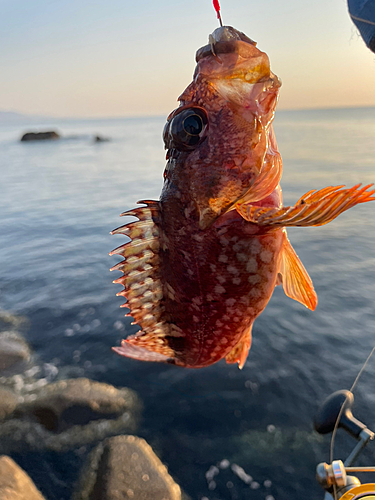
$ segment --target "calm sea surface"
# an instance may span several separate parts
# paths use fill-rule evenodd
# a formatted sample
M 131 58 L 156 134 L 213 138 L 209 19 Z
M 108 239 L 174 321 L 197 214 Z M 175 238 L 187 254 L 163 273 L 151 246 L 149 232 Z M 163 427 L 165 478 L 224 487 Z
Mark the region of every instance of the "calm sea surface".
M 111 283 L 119 274 L 107 271 L 117 260 L 107 252 L 126 241 L 122 236 L 109 236 L 110 230 L 125 222 L 117 216 L 141 199 L 157 199 L 161 188 L 165 157 L 161 136 L 165 118 L 77 121 L 57 121 L 31 126 L 0 125 L 0 308 L 27 317 L 31 325 L 25 336 L 35 352 L 35 364 L 50 363 L 56 367 L 57 378 L 82 376 L 135 390 L 143 400 L 144 411 L 139 433 L 153 446 L 176 480 L 194 500 L 276 499 L 309 500 L 323 498 L 323 493 L 315 483 L 315 465 L 328 458 L 328 438 L 320 439 L 312 430 L 312 417 L 322 399 L 335 390 L 349 388 L 362 363 L 375 343 L 375 202 L 356 207 L 325 227 L 289 229 L 290 239 L 313 280 L 320 302 L 314 313 L 286 297 L 278 286 L 264 313 L 254 322 L 252 351 L 243 370 L 223 362 L 201 370 L 190 370 L 164 365 L 144 363 L 118 357 L 109 349 L 137 328 L 119 307 L 123 299 L 114 296 L 122 287 Z M 278 112 L 274 126 L 285 165 L 282 186 L 286 205 L 295 202 L 305 191 L 330 185 L 375 182 L 375 108 L 365 109 Z M 41 454 L 31 452 L 15 456 L 50 500 L 69 499 L 83 456 L 75 454 Z M 356 414 L 375 430 L 375 358 L 361 379 L 356 395 Z M 19 143 L 19 137 L 24 130 L 54 127 L 64 136 L 59 142 Z M 355 444 L 346 436 L 337 445 L 338 459 Z M 374 445 L 370 446 L 361 463 L 375 462 Z M 93 133 L 112 138 L 110 142 L 94 144 Z M 240 466 L 252 478 L 251 487 L 241 478 Z M 211 467 L 220 463 L 219 472 Z

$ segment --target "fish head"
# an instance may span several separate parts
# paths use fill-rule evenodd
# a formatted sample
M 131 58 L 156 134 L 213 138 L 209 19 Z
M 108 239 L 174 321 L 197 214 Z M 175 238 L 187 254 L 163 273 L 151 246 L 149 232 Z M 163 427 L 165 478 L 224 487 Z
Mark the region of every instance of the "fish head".
M 162 198 L 170 193 L 176 193 L 191 202 L 199 220 L 200 229 L 207 229 L 223 214 L 234 208 L 236 203 L 244 197 L 259 176 L 267 153 L 276 147 L 271 132 L 280 81 L 271 71 L 268 56 L 257 48 L 255 42 L 232 27 L 225 26 L 217 29 L 209 36 L 209 44 L 197 50 L 196 58 L 197 64 L 192 82 L 179 98 L 180 106 L 169 115 L 163 134 L 168 162 L 165 173 L 165 182 Z

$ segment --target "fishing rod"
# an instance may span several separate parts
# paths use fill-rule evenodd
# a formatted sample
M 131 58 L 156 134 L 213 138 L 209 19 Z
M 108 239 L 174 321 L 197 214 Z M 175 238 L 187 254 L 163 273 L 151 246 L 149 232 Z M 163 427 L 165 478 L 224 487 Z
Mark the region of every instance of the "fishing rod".
M 361 483 L 359 479 L 351 474 L 375 472 L 375 466 L 367 467 L 352 467 L 355 461 L 370 441 L 375 438 L 375 433 L 353 416 L 352 409 L 354 401 L 353 391 L 361 375 L 374 352 L 374 347 L 357 376 L 350 390 L 339 390 L 329 396 L 320 407 L 314 421 L 315 430 L 321 434 L 332 433 L 330 456 L 330 464 L 323 462 L 317 465 L 316 478 L 318 482 L 326 491 L 324 500 L 375 500 L 375 483 Z M 334 441 L 338 428 L 342 428 L 358 441 L 345 461 L 339 460 L 333 460 Z

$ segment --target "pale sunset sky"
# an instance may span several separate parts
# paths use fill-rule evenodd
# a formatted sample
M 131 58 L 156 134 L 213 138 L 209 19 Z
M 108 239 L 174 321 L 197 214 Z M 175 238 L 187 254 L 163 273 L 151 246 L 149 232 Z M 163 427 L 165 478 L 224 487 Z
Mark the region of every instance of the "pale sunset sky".
M 166 115 L 176 107 L 176 98 L 190 82 L 194 68 L 196 50 L 207 43 L 208 35 L 219 25 L 210 0 L 0 0 L 0 110 L 58 117 L 106 117 L 148 115 Z M 272 70 L 283 80 L 279 109 L 363 106 L 375 106 L 375 55 L 367 49 L 349 17 L 345 0 L 220 0 L 224 24 L 234 26 L 258 42 L 258 47 L 270 56 Z

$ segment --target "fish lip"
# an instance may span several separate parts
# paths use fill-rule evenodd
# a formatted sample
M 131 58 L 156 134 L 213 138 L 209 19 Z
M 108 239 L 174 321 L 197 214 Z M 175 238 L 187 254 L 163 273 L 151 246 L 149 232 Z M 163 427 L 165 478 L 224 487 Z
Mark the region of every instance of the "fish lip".
M 213 55 L 233 53 L 237 53 L 243 57 L 246 58 L 250 56 L 250 52 L 249 47 L 256 45 L 254 44 L 251 45 L 245 42 L 239 41 L 226 41 L 224 42 L 216 42 L 213 46 L 208 44 L 198 49 L 196 53 L 196 59 L 195 57 L 197 63 L 204 58 Z M 212 53 L 214 49 L 214 54 Z
M 249 46 L 252 47 L 256 46 L 256 42 L 243 33 L 230 26 L 224 26 L 216 29 L 209 37 L 209 44 L 206 45 L 197 50 L 196 55 L 196 62 L 198 62 L 205 57 L 212 55 L 237 52 L 241 56 L 246 57 L 250 55 Z

